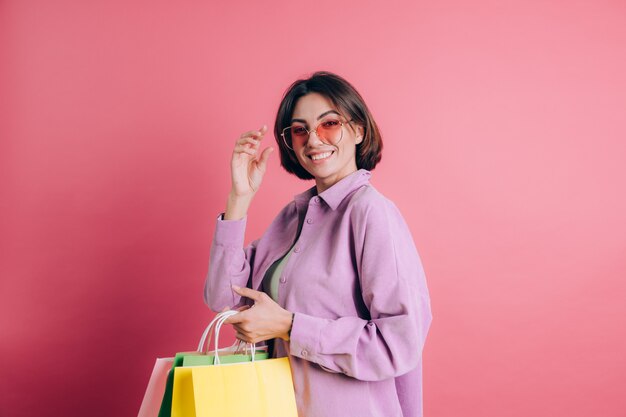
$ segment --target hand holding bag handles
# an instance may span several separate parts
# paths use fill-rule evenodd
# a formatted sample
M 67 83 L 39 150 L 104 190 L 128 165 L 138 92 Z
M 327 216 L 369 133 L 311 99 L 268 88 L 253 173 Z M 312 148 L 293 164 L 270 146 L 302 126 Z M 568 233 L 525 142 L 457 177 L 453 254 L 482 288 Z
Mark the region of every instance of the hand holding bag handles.
M 219 349 L 218 336 L 219 330 L 216 329 L 217 325 L 221 327 L 224 321 L 229 317 L 239 312 L 232 310 L 216 314 L 216 316 L 207 327 L 203 333 L 196 352 L 191 352 L 184 354 L 182 361 L 182 366 L 189 366 L 210 365 L 214 364 L 216 353 L 223 357 L 227 355 L 226 362 L 239 362 L 268 359 L 269 355 L 266 346 L 257 349 L 253 344 L 248 344 L 242 341 L 237 341 L 230 347 Z M 214 349 L 211 353 L 209 350 L 213 333 L 216 335 Z M 255 356 L 253 359 L 249 351 L 255 347 Z M 206 351 L 203 351 L 206 345 Z M 242 346 L 246 347 L 242 350 Z
M 172 405 L 172 417 L 238 417 L 247 416 L 270 417 L 297 417 L 297 409 L 289 359 L 286 357 L 274 359 L 259 360 L 259 355 L 255 353 L 256 347 L 252 345 L 252 360 L 236 363 L 226 363 L 226 359 L 230 360 L 230 356 L 221 356 L 218 349 L 220 329 L 229 316 L 239 313 L 235 311 L 222 313 L 214 323 L 215 343 L 215 365 L 183 367 L 175 368 L 174 385 L 174 397 Z
M 217 319 L 215 333 L 215 339 L 214 352 L 215 356 L 214 363 L 215 365 L 219 365 L 221 363 L 219 357 L 219 348 L 218 350 L 219 342 L 218 344 L 219 338 L 219 333 L 224 322 L 230 317 L 238 313 L 239 312 L 231 310 L 225 312 Z M 256 345 L 249 343 L 245 345 L 252 347 L 251 348 L 251 361 L 255 361 Z
M 180 352 L 175 355 L 170 372 L 168 373 L 165 387 L 160 406 L 158 417 L 171 417 L 173 406 L 173 399 L 175 388 L 175 369 L 181 368 L 182 370 L 178 372 L 178 386 L 176 386 L 177 396 L 184 388 L 187 383 L 191 388 L 191 372 L 187 367 L 194 366 L 213 365 L 215 352 L 209 352 L 212 336 L 216 323 L 225 315 L 229 317 L 238 311 L 231 311 L 217 314 L 203 332 L 200 342 L 196 351 Z M 220 355 L 220 362 L 238 362 L 249 361 L 253 358 L 246 352 L 239 353 L 242 342 L 237 342 L 232 346 L 227 348 L 219 349 Z M 267 350 L 260 350 L 256 349 L 255 360 L 263 360 L 269 357 Z M 187 390 L 192 397 L 193 391 Z
M 197 350 L 197 352 L 202 353 L 206 343 L 206 348 L 207 354 L 211 342 L 212 332 L 215 325 L 221 318 L 225 317 L 229 317 L 237 313 L 237 311 L 231 310 L 219 313 L 218 313 L 205 329 L 201 337 Z M 241 341 L 236 341 L 233 347 L 241 344 Z

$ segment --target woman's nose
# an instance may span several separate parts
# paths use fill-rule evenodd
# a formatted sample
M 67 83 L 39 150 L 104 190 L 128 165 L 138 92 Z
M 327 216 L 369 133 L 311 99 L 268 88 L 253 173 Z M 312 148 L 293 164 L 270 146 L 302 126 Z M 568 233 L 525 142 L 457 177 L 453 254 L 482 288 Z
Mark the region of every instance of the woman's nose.
M 307 145 L 311 145 L 314 146 L 318 144 L 323 143 L 318 135 L 316 130 L 311 130 L 313 131 L 309 132 L 307 143 Z

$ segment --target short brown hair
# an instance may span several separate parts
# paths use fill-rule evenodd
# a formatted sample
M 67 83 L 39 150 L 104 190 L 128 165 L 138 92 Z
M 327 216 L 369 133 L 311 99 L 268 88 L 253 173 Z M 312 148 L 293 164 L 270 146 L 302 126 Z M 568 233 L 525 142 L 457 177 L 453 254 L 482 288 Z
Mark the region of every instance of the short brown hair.
M 341 77 L 328 71 L 318 71 L 306 79 L 300 79 L 294 82 L 283 95 L 276 117 L 274 129 L 274 135 L 280 150 L 281 164 L 287 172 L 292 173 L 302 179 L 310 179 L 315 178 L 301 166 L 295 155 L 284 143 L 281 136 L 282 130 L 290 125 L 294 109 L 299 98 L 313 92 L 321 94 L 330 100 L 337 108 L 341 112 L 357 124 L 362 126 L 364 130 L 363 140 L 356 147 L 356 164 L 358 169 L 373 170 L 381 159 L 383 146 L 380 131 L 362 97 L 350 83 Z

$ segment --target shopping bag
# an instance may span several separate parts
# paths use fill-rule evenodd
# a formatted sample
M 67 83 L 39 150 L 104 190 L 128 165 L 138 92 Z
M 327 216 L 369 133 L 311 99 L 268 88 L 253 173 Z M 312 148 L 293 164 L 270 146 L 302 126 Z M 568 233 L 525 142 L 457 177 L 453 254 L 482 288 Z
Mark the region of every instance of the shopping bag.
M 289 359 L 284 357 L 275 359 L 224 365 L 206 366 L 186 368 L 191 370 L 195 410 L 188 410 L 189 414 L 196 417 L 239 417 L 244 416 L 267 417 L 297 417 L 297 410 Z
M 252 344 L 251 361 L 233 363 L 229 361 L 230 356 L 221 356 L 217 346 L 221 326 L 230 315 L 226 314 L 215 323 L 215 335 L 214 366 L 199 366 L 176 368 L 175 373 L 175 397 L 172 407 L 172 417 L 184 416 L 201 417 L 240 417 L 244 416 L 267 417 L 297 417 L 297 411 L 289 358 L 256 360 L 255 348 Z M 181 401 L 177 403 L 176 391 L 179 387 L 188 393 L 180 397 Z
M 266 345 L 257 350 L 252 344 L 249 352 L 240 352 L 240 346 L 236 343 L 231 347 L 219 349 L 219 332 L 215 331 L 215 343 L 213 352 L 208 351 L 210 344 L 213 327 L 220 327 L 227 318 L 239 311 L 226 311 L 218 314 L 206 329 L 201 338 L 197 351 L 193 352 L 179 352 L 174 359 L 172 370 L 169 377 L 168 384 L 161 407 L 159 417 L 191 417 L 195 416 L 194 407 L 193 384 L 190 366 L 211 365 L 216 361 L 223 363 L 232 363 L 255 360 L 266 360 L 269 356 Z M 203 352 L 205 342 L 208 336 L 206 347 L 207 351 Z
M 161 406 L 157 417 L 171 417 L 172 405 L 172 397 L 174 393 L 174 369 L 181 367 L 208 365 L 213 365 L 215 358 L 215 352 L 204 353 L 206 352 L 191 351 L 193 352 L 180 352 L 173 358 L 172 365 L 166 380 L 162 398 L 160 402 Z M 252 355 L 249 353 L 237 353 L 239 348 L 235 345 L 220 350 L 220 356 L 222 363 L 246 362 L 252 360 Z M 253 358 L 258 361 L 270 358 L 267 349 L 267 345 L 260 351 L 256 351 Z M 183 386 L 185 378 L 191 378 L 191 374 L 184 371 L 179 371 L 179 379 L 184 378 L 179 382 L 179 386 Z
M 173 362 L 173 358 L 157 358 L 150 378 L 139 410 L 138 417 L 157 417 L 159 412 L 165 388 L 167 376 Z
M 212 330 L 216 322 L 219 318 L 221 314 L 218 314 L 205 329 L 201 337 L 198 347 L 196 351 L 180 352 L 175 355 L 170 371 L 167 376 L 165 388 L 160 407 L 158 417 L 171 417 L 172 402 L 174 378 L 174 369 L 177 367 L 183 366 L 184 358 L 187 356 L 198 356 L 203 355 L 203 349 L 208 336 L 207 351 L 210 344 L 210 338 Z

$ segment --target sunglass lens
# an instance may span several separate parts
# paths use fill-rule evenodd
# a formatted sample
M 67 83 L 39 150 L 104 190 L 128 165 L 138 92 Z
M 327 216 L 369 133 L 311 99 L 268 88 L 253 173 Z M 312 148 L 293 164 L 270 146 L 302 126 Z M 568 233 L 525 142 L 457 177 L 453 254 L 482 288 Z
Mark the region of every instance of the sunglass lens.
M 340 121 L 336 119 L 327 119 L 320 124 L 318 128 L 318 132 L 322 140 L 330 144 L 335 144 L 340 140 L 342 132 L 342 126 Z

